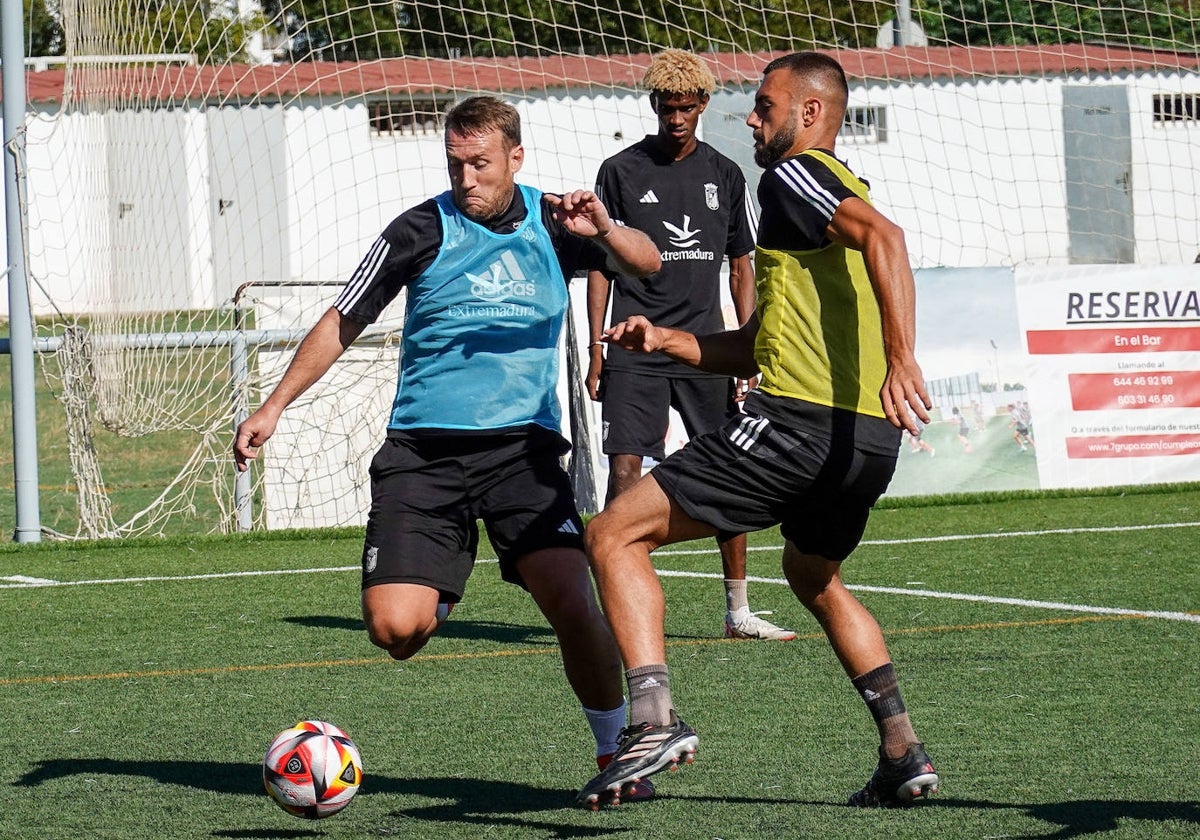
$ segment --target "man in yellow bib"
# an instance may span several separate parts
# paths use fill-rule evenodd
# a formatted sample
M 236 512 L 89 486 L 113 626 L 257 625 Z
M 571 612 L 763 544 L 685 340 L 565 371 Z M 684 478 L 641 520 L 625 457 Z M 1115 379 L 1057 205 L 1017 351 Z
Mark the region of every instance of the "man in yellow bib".
M 879 625 L 841 582 L 840 566 L 861 540 L 871 506 L 885 490 L 894 471 L 903 428 L 917 432 L 915 417 L 928 424 L 931 404 L 915 356 L 915 292 L 902 230 L 872 207 L 867 185 L 834 156 L 833 148 L 846 111 L 849 87 L 840 64 L 821 53 L 807 52 L 784 56 L 768 64 L 747 123 L 753 130 L 756 162 L 766 169 L 758 189 L 761 211 L 756 257 L 757 313 L 739 330 L 699 336 L 654 325 L 637 315 L 606 330 L 606 341 L 634 351 L 662 353 L 698 368 L 733 376 L 761 375 L 759 388 L 746 397 L 745 412 L 722 429 L 694 439 L 613 502 L 589 525 L 586 544 L 602 602 L 622 655 L 630 697 L 630 722 L 610 766 L 580 791 L 580 803 L 593 807 L 616 802 L 639 779 L 693 758 L 698 742 L 697 733 L 677 716 L 671 697 L 663 633 L 664 597 L 648 553 L 656 547 L 724 532 L 754 531 L 779 524 L 785 543 L 781 566 L 794 593 L 817 620 L 876 723 L 880 737 L 877 768 L 864 788 L 850 796 L 849 804 L 862 807 L 902 806 L 936 791 L 940 780 L 911 724 Z

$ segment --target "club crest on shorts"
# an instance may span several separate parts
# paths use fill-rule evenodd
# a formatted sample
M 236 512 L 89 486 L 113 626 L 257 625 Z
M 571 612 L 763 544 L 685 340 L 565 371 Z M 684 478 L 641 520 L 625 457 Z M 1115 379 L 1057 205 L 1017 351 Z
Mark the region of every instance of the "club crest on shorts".
M 378 551 L 378 547 L 374 546 L 367 546 L 363 555 L 363 566 L 364 570 L 367 574 L 374 572 L 377 566 Z
M 711 210 L 715 211 L 719 209 L 718 186 L 712 182 L 704 184 L 706 206 Z

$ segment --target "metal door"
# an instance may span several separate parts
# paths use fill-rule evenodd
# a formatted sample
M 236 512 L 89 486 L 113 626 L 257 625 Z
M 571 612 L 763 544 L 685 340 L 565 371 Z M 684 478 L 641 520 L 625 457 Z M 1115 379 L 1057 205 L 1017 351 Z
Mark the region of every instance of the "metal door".
M 1068 257 L 1071 264 L 1134 263 L 1135 246 L 1132 201 L 1132 182 L 1130 120 L 1127 87 L 1118 85 L 1104 86 L 1064 86 L 1063 94 L 1064 151 L 1069 242 Z

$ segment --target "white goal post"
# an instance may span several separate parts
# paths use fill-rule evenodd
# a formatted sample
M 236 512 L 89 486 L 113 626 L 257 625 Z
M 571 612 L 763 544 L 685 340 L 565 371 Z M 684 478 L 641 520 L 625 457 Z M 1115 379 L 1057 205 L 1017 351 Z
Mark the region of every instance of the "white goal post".
M 1191 264 L 1200 250 L 1200 22 L 1195 4 L 1158 0 L 908 3 L 849 0 L 827 4 L 645 0 L 640 2 L 429 0 L 52 0 L 61 54 L 28 69 L 22 231 L 48 429 L 38 460 L 67 489 L 44 514 L 48 528 L 75 537 L 353 525 L 366 521 L 366 464 L 380 440 L 394 385 L 403 300 L 396 301 L 375 334 L 294 407 L 245 480 L 235 477 L 230 449 L 233 423 L 276 383 L 295 343 L 242 344 L 244 366 L 233 365 L 231 331 L 300 336 L 328 306 L 381 229 L 400 212 L 447 187 L 440 118 L 465 95 L 491 92 L 515 104 L 522 116 L 527 160 L 520 179 L 550 192 L 591 186 L 601 161 L 657 128 L 638 81 L 653 52 L 671 46 L 695 50 L 709 64 L 720 84 L 701 123 L 701 137 L 741 165 L 752 187 L 758 181 L 745 120 L 762 69 L 771 57 L 804 48 L 828 51 L 842 61 L 851 81 L 850 107 L 837 151 L 871 183 L 876 202 L 905 229 L 914 268 L 1131 263 L 1151 266 Z M 596 451 L 595 408 L 583 395 L 576 366 L 561 388 L 566 431 L 589 459 L 575 463 L 577 478 L 593 487 L 604 475 Z M 576 294 L 576 340 L 586 339 L 581 297 Z M 169 347 L 144 336 L 191 335 Z

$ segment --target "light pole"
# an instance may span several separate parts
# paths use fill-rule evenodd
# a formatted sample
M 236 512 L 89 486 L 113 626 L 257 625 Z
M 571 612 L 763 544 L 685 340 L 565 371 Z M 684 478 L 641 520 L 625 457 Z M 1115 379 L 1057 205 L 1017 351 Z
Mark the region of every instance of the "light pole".
M 1001 385 L 998 360 L 998 347 L 996 341 L 993 339 L 989 339 L 989 341 L 993 351 L 993 360 L 995 380 L 995 390 L 997 394 L 1001 391 Z

